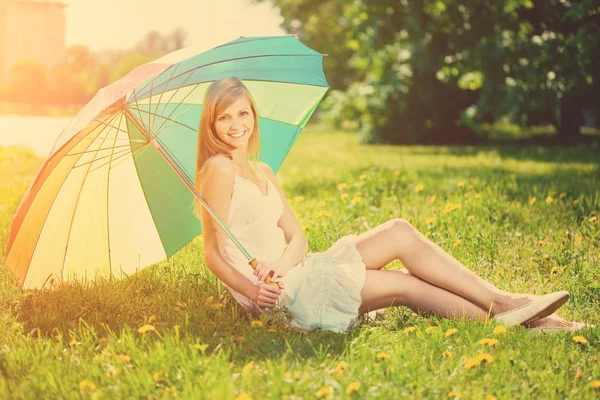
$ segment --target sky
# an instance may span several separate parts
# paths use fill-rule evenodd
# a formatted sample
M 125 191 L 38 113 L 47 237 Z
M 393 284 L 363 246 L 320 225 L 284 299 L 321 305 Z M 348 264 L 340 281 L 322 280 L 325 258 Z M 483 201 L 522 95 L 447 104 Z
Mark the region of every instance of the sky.
M 186 46 L 218 45 L 242 36 L 283 35 L 287 33 L 279 26 L 283 20 L 278 10 L 269 3 L 251 4 L 249 0 L 62 0 L 67 5 L 64 10 L 66 17 L 66 47 L 74 45 L 87 45 L 93 52 L 111 49 L 128 49 L 143 39 L 147 32 L 155 30 L 162 34 L 168 34 L 180 26 L 188 35 L 185 42 Z

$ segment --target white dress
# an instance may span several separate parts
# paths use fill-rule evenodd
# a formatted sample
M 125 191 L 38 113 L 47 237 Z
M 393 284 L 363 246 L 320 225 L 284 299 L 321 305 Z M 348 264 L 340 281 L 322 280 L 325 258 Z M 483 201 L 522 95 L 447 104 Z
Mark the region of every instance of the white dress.
M 354 324 L 358 315 L 358 309 L 361 303 L 360 293 L 364 285 L 366 274 L 366 267 L 356 247 L 356 235 L 349 235 L 339 239 L 327 251 L 320 253 L 309 253 L 301 263 L 294 267 L 281 279 L 284 283 L 284 289 L 280 297 L 278 306 L 287 307 L 292 316 L 291 326 L 296 329 L 311 329 L 318 328 L 339 332 L 343 332 Z M 268 183 L 267 195 L 263 195 L 256 184 L 236 174 L 228 218 L 228 228 L 249 253 L 259 261 L 275 262 L 280 258 L 287 246 L 283 230 L 277 226 L 283 211 L 283 202 L 279 193 L 271 182 L 265 177 Z M 253 282 L 258 282 L 247 259 L 232 241 L 226 236 L 224 247 L 227 257 L 238 270 Z M 256 304 L 243 295 L 228 287 L 235 299 L 248 311 L 263 312 Z

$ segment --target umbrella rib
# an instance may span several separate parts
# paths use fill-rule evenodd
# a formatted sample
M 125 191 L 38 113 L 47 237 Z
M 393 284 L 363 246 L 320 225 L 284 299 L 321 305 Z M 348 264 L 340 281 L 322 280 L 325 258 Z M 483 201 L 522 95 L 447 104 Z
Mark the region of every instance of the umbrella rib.
M 155 112 L 158 112 L 158 106 L 161 102 L 162 98 L 163 97 L 165 92 L 161 92 L 160 96 L 156 104 L 156 107 Z M 180 64 L 176 64 L 174 67 L 170 77 L 169 77 L 168 81 L 171 81 L 172 78 L 179 65 Z M 156 118 L 153 118 L 152 123 L 151 129 L 152 133 L 154 131 L 154 127 L 156 120 Z M 171 100 L 176 93 L 176 92 L 171 96 Z M 168 103 L 171 101 L 167 102 Z M 149 110 L 150 112 L 150 107 Z
M 188 70 L 172 78 L 175 79 L 183 75 L 183 74 L 192 72 L 202 68 L 216 64 L 220 64 L 232 61 L 242 60 L 249 59 L 267 57 L 321 57 L 322 59 L 322 54 L 317 54 L 265 54 L 232 58 L 213 62 L 201 65 Z M 159 87 L 165 85 L 170 81 L 166 81 L 158 86 Z M 140 95 L 146 96 L 148 92 L 145 92 Z M 134 91 L 134 96 L 137 99 L 136 91 Z M 316 86 L 325 87 L 320 85 L 310 85 L 312 86 Z M 278 80 L 274 82 L 279 82 Z
M 149 145 L 147 144 L 144 145 L 139 147 L 135 149 L 124 151 L 122 151 L 119 153 L 112 154 L 114 155 L 118 154 L 117 156 L 110 159 L 110 160 L 99 166 L 94 168 L 95 169 L 90 170 L 90 173 L 106 165 L 111 163 L 113 161 L 119 160 L 119 163 L 127 159 L 127 156 L 131 156 L 135 154 L 136 151 L 141 150 L 142 150 Z M 110 169 L 114 169 L 118 164 L 114 165 L 116 166 L 111 166 Z M 100 160 L 101 159 L 97 159 L 93 161 L 92 162 Z M 77 167 L 84 165 L 85 164 L 82 164 Z
M 73 169 L 81 167 L 95 162 L 103 159 L 108 158 L 113 156 L 113 154 L 108 154 L 110 155 L 103 156 L 99 158 L 94 158 L 96 159 L 77 165 L 72 166 Z M 119 155 L 125 154 L 130 152 L 130 148 L 126 148 L 128 149 L 120 150 L 116 153 Z M 107 148 L 105 149 L 99 149 L 102 150 L 108 150 L 111 148 Z M 95 151 L 96 152 L 94 153 L 98 153 L 98 151 Z M 89 152 L 95 152 L 91 151 Z
M 140 110 L 140 112 L 147 113 L 154 116 L 159 117 L 166 121 L 172 122 L 182 126 L 194 132 L 197 130 L 183 123 L 176 120 L 169 117 L 165 117 L 165 116 L 148 111 L 144 110 Z M 186 112 L 192 108 L 190 108 L 175 116 L 175 118 L 177 118 L 182 115 Z M 162 122 L 158 129 L 160 129 L 166 122 Z M 178 104 L 175 109 L 180 105 L 183 103 Z M 153 135 L 154 137 L 158 135 Z
M 110 240 L 111 240 L 110 233 L 110 226 L 109 203 L 110 181 L 111 170 L 110 165 L 112 162 L 115 151 L 116 140 L 118 132 L 114 139 L 111 156 L 109 160 L 109 167 L 107 171 L 106 197 L 106 218 L 107 240 L 107 248 L 109 269 L 109 273 L 111 277 L 113 276 L 112 269 L 111 251 Z M 124 115 L 125 114 L 121 113 L 119 121 L 118 126 L 121 126 L 123 119 Z M 99 167 L 95 168 L 98 169 Z
M 177 104 L 171 112 L 168 117 L 165 118 L 161 123 L 157 130 L 160 131 L 166 122 L 167 119 L 170 119 L 173 114 L 182 103 L 194 90 L 192 89 L 182 100 L 182 101 Z M 178 87 L 173 93 L 169 101 L 183 88 L 186 87 L 185 84 L 187 81 L 192 75 L 193 74 L 189 74 L 187 78 L 184 81 L 181 86 Z M 165 84 L 171 81 L 172 80 L 170 77 L 169 79 Z M 164 91 L 160 93 L 165 93 Z M 155 137 L 158 135 L 154 135 Z M 192 83 L 191 85 L 188 86 L 192 86 Z M 192 128 L 189 129 L 193 130 Z
M 69 153 L 65 154 L 65 158 L 67 156 L 79 155 L 88 153 L 97 152 L 104 150 L 107 150 L 112 148 L 115 149 L 113 148 L 131 147 L 128 145 L 121 145 L 117 146 L 109 147 L 93 150 L 89 150 L 81 152 L 75 153 Z M 107 139 L 109 137 L 104 137 L 104 139 Z

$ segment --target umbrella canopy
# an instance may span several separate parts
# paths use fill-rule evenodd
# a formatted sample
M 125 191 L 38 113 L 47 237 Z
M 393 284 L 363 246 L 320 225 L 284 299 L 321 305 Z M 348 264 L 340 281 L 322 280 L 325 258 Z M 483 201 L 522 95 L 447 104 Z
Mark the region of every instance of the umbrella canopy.
M 38 288 L 50 282 L 130 273 L 169 257 L 202 232 L 200 222 L 193 214 L 193 193 L 199 120 L 205 91 L 213 81 L 234 75 L 244 82 L 256 102 L 260 116 L 262 160 L 277 172 L 296 139 L 328 89 L 322 66 L 322 55 L 307 47 L 293 36 L 240 38 L 192 57 L 172 55 L 138 68 L 121 81 L 103 89 L 63 132 L 29 188 L 12 222 L 5 263 L 23 287 Z

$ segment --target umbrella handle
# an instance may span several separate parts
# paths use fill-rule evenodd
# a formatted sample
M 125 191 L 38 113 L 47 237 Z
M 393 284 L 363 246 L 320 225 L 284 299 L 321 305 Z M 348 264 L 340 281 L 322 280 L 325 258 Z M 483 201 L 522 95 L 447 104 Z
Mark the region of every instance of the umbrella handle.
M 277 283 L 273 282 L 271 282 L 270 276 L 267 276 L 265 279 L 265 283 L 272 286 L 279 287 L 279 286 Z M 253 260 L 249 262 L 250 266 L 255 270 L 257 266 L 258 262 L 255 258 Z

